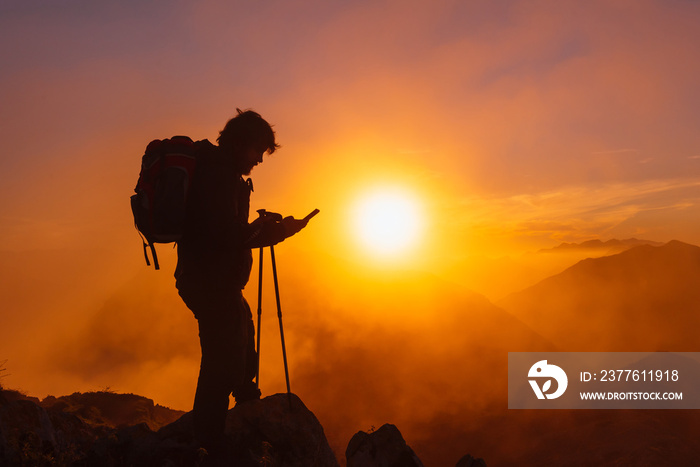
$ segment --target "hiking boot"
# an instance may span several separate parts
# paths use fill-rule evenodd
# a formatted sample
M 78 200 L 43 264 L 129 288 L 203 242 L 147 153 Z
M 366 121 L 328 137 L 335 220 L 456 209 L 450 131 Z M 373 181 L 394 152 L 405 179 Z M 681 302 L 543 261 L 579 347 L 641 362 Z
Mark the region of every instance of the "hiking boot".
M 259 400 L 261 397 L 261 391 L 256 387 L 254 383 L 250 382 L 251 383 L 246 384 L 235 393 L 234 396 L 237 404 L 238 404 L 253 400 Z

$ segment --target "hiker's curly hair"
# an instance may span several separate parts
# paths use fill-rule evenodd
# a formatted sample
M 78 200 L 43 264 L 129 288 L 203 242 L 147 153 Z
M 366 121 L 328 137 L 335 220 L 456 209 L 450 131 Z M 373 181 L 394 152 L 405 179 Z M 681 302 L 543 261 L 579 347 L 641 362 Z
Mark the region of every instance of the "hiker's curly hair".
M 255 111 L 248 109 L 243 111 L 237 108 L 237 115 L 228 121 L 224 128 L 220 133 L 217 142 L 220 147 L 233 149 L 253 147 L 264 149 L 271 155 L 279 146 L 275 141 L 275 134 L 270 124 L 265 120 Z

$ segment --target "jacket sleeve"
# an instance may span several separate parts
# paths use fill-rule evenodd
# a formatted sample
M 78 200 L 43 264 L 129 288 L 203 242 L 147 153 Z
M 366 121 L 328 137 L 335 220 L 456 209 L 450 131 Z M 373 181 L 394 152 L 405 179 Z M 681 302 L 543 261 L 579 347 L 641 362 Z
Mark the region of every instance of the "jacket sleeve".
M 251 249 L 274 245 L 284 240 L 287 236 L 285 229 L 280 221 L 269 218 L 264 218 L 260 217 L 251 223 L 247 225 L 244 246 Z

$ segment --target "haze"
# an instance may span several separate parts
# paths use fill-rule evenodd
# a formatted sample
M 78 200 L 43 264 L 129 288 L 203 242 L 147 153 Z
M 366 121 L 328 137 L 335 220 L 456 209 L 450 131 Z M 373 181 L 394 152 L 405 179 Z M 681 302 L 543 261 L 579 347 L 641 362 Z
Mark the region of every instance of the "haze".
M 305 231 L 277 248 L 293 388 L 336 436 L 334 449 L 356 431 L 386 422 L 406 425 L 412 440 L 420 437 L 420 422 L 463 423 L 447 415 L 498 405 L 505 389 L 500 379 L 476 380 L 474 376 L 506 361 L 506 352 L 551 345 L 491 303 L 563 270 L 581 257 L 565 261 L 526 260 L 528 268 L 508 269 L 530 252 L 567 242 L 629 237 L 700 244 L 700 92 L 699 30 L 700 2 L 685 0 L 518 2 L 403 1 L 113 2 L 8 0 L 0 4 L 0 133 L 3 143 L 0 170 L 0 361 L 7 359 L 5 384 L 40 397 L 107 388 L 140 394 L 177 409 L 190 410 L 199 359 L 196 323 L 175 293 L 172 276 L 175 258 L 170 246 L 159 246 L 163 271 L 147 269 L 128 205 L 144 148 L 150 140 L 180 134 L 213 141 L 236 107 L 255 109 L 273 124 L 282 148 L 253 171 L 253 206 L 302 217 L 316 207 L 321 211 Z M 421 203 L 421 243 L 388 260 L 361 246 L 353 226 L 353 206 L 375 188 L 399 186 Z M 265 278 L 262 389 L 267 394 L 285 390 L 269 268 Z M 254 280 L 245 292 L 254 307 L 257 284 Z

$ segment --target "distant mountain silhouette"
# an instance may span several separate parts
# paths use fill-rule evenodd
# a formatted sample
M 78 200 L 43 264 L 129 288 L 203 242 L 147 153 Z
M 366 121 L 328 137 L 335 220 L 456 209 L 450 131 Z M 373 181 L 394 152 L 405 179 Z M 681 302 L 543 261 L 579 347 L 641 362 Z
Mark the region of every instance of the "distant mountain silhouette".
M 700 322 L 700 247 L 674 241 L 661 246 L 641 245 L 615 255 L 581 261 L 563 272 L 540 282 L 534 286 L 507 297 L 498 304 L 553 342 L 563 351 L 697 351 L 697 328 Z
M 563 243 L 551 248 L 537 250 L 514 256 L 504 256 L 495 258 L 476 254 L 454 266 L 448 271 L 449 275 L 462 277 L 464 282 L 469 288 L 485 295 L 493 301 L 501 300 L 510 294 L 532 286 L 545 279 L 560 272 L 586 258 L 594 258 L 616 254 L 637 246 L 644 245 L 660 246 L 664 243 L 647 240 L 631 238 L 629 239 L 591 240 L 580 243 Z
M 662 246 L 663 242 L 658 242 L 633 238 L 621 240 L 615 239 L 604 241 L 598 239 L 586 241 L 579 243 L 563 243 L 553 248 L 539 250 L 538 253 L 560 253 L 564 252 L 568 253 L 575 252 L 593 253 L 597 256 L 610 255 L 622 252 L 634 247 L 643 245 Z

